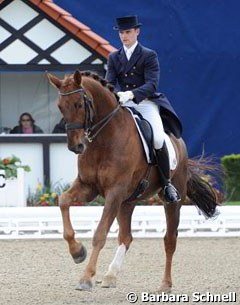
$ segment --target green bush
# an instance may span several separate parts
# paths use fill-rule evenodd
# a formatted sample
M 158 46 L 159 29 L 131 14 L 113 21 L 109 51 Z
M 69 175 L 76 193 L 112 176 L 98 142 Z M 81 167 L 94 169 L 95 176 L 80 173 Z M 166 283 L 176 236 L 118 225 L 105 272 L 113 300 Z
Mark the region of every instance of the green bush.
M 227 200 L 235 201 L 240 200 L 240 154 L 233 154 L 231 155 L 227 155 L 222 157 L 221 160 L 221 164 L 225 173 L 224 178 L 224 186 L 226 193 Z

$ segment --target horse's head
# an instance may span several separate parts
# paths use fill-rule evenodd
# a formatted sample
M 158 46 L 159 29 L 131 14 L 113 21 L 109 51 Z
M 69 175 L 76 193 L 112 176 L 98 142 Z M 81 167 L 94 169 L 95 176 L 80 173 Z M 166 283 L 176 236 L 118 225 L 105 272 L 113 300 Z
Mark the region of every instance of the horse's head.
M 58 106 L 63 116 L 66 123 L 66 129 L 68 137 L 68 149 L 76 153 L 80 154 L 84 152 L 86 145 L 85 146 L 86 138 L 86 132 L 92 123 L 93 115 L 93 105 L 92 98 L 89 91 L 88 93 L 82 86 L 82 77 L 81 72 L 77 71 L 72 75 L 67 76 L 62 80 L 48 73 L 47 75 L 50 83 L 57 88 L 59 93 Z

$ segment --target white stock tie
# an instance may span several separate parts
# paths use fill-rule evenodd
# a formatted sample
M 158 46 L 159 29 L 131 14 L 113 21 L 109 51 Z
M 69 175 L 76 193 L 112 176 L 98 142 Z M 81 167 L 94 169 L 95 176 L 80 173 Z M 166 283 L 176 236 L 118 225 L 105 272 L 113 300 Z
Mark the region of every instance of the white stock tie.
M 125 53 L 126 51 L 126 56 L 129 61 L 132 54 L 131 50 L 127 49 L 126 49 Z

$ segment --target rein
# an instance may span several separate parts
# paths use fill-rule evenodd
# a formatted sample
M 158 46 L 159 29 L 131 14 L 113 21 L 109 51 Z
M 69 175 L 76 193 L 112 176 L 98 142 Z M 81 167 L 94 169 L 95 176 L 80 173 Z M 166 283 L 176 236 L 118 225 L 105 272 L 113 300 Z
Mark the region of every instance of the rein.
M 93 140 L 100 132 L 108 123 L 113 117 L 119 109 L 120 107 L 120 105 L 119 104 L 116 108 L 105 117 L 97 123 L 89 128 L 85 132 L 85 138 L 90 142 L 94 141 Z M 99 126 L 102 125 L 100 124 L 104 124 L 94 133 L 96 134 L 92 134 L 95 129 Z
M 117 112 L 120 108 L 120 104 L 111 112 L 98 122 L 96 124 L 92 125 L 92 120 L 93 104 L 92 106 L 93 101 L 87 95 L 84 89 L 80 88 L 75 90 L 64 93 L 63 93 L 59 91 L 59 95 L 62 96 L 66 96 L 71 95 L 75 93 L 84 93 L 85 118 L 84 123 L 71 122 L 66 124 L 65 126 L 67 131 L 69 131 L 79 129 L 84 129 L 85 137 L 88 141 L 88 142 L 92 142 L 93 140 L 109 122 Z M 99 127 L 98 131 L 96 129 Z

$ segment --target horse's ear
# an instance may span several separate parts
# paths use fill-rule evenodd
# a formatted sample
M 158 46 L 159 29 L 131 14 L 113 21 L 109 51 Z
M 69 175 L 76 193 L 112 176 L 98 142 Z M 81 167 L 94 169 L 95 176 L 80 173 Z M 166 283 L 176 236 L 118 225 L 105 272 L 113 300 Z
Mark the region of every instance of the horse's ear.
M 58 89 L 61 87 L 61 80 L 55 76 L 49 73 L 47 73 L 47 76 L 49 81 L 52 85 Z
M 79 87 L 80 87 L 82 79 L 81 72 L 78 70 L 76 70 L 74 74 L 74 78 L 75 84 Z

